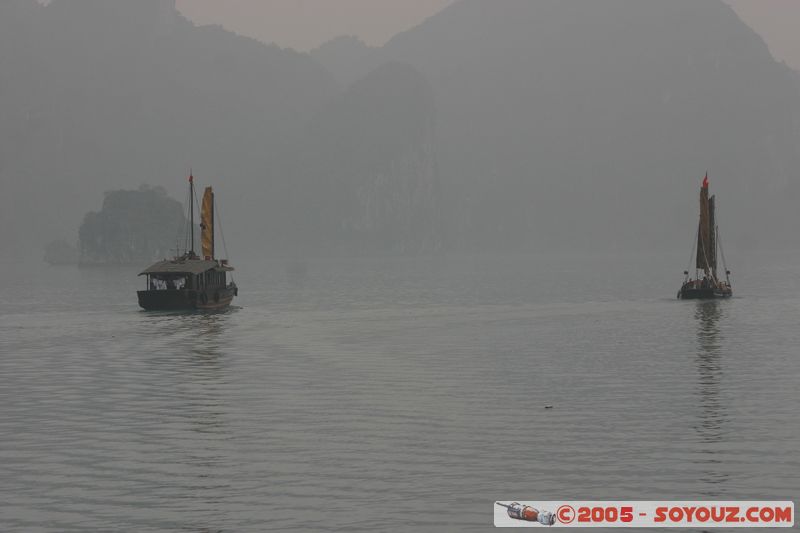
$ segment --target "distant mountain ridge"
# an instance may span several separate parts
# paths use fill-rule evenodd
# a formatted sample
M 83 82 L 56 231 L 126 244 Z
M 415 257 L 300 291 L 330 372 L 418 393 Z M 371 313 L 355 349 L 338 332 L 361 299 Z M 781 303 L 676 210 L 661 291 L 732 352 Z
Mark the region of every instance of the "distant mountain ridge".
M 745 246 L 767 240 L 796 243 L 800 130 L 800 93 L 795 72 L 774 61 L 763 41 L 720 0 L 490 0 L 461 0 L 376 49 L 352 37 L 339 38 L 307 54 L 263 44 L 213 26 L 196 27 L 176 12 L 174 0 L 55 0 L 43 7 L 34 0 L 5 0 L 0 7 L 0 237 L 15 247 L 31 241 L 36 250 L 55 237 L 72 240 L 83 214 L 98 204 L 104 191 L 157 183 L 179 198 L 190 164 L 200 183 L 215 185 L 231 245 L 266 249 L 427 251 L 445 248 L 480 249 L 618 248 L 686 245 L 696 212 L 695 188 L 706 169 L 720 198 L 720 217 L 728 241 Z
M 0 181 L 4 189 L 13 182 L 16 195 L 2 194 L 2 240 L 21 240 L 13 221 L 24 220 L 31 237 L 45 240 L 65 225 L 75 230 L 83 215 L 101 199 L 103 191 L 149 183 L 161 184 L 179 196 L 190 166 L 194 166 L 201 181 L 222 185 L 220 193 L 243 197 L 269 178 L 270 165 L 289 145 L 318 108 L 341 92 L 334 78 L 307 55 L 260 43 L 213 26 L 196 27 L 177 13 L 173 0 L 54 0 L 44 7 L 31 0 L 10 0 L 0 4 Z M 19 196 L 32 199 L 30 209 L 20 209 Z
M 102 192 L 152 182 L 179 196 L 190 165 L 201 184 L 214 184 L 224 207 L 237 214 L 227 222 L 231 243 L 266 248 L 355 248 L 401 250 L 431 249 L 440 246 L 429 204 L 439 197 L 423 198 L 417 178 L 436 190 L 431 125 L 425 117 L 434 114 L 421 77 L 412 69 L 396 65 L 381 68 L 349 89 L 308 55 L 260 43 L 213 26 L 196 27 L 177 12 L 174 0 L 54 0 L 44 7 L 34 0 L 15 0 L 0 5 L 0 39 L 7 44 L 0 52 L 0 137 L 8 151 L 0 161 L 0 181 L 14 185 L 17 194 L 3 196 L 1 240 L 22 240 L 19 219 L 34 238 L 46 243 L 54 237 L 72 239 L 83 214 L 97 204 Z M 21 208 L 18 197 L 32 198 L 32 209 Z M 428 221 L 432 227 L 418 228 L 420 221 Z M 341 140 L 344 130 L 354 138 Z
M 707 168 L 721 197 L 727 234 L 747 245 L 767 238 L 792 239 L 792 231 L 784 231 L 792 199 L 797 200 L 798 101 L 800 96 L 790 70 L 773 59 L 763 41 L 720 0 L 678 0 L 667 2 L 642 2 L 638 0 L 461 0 L 369 53 L 349 47 L 369 62 L 399 60 L 414 66 L 430 80 L 436 96 L 438 160 L 449 232 L 455 241 L 479 247 L 528 245 L 622 247 L 659 242 L 678 244 L 674 220 L 691 219 L 695 206 L 689 197 Z M 348 63 L 339 56 L 331 65 Z M 325 63 L 325 55 L 311 53 Z
M 435 157 L 434 134 L 435 114 L 432 89 L 424 76 L 406 64 L 389 62 L 371 71 L 368 75 L 354 83 L 310 122 L 301 141 L 304 150 L 293 152 L 292 177 L 295 227 L 308 229 L 299 240 L 321 246 L 325 243 L 347 243 L 349 248 L 400 251 L 432 251 L 443 246 L 440 224 L 441 196 Z

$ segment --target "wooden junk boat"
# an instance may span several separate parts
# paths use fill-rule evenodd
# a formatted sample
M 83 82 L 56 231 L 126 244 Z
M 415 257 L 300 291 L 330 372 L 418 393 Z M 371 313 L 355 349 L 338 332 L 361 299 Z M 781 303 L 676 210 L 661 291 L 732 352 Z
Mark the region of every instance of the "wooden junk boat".
M 689 276 L 689 270 L 684 270 L 684 282 L 678 293 L 678 299 L 702 299 L 727 298 L 732 296 L 732 289 L 730 281 L 730 273 L 725 264 L 725 259 L 719 236 L 719 231 L 716 221 L 714 196 L 709 197 L 708 173 L 707 172 L 700 190 L 700 218 L 695 246 L 697 250 L 692 252 L 696 270 L 694 279 Z M 726 280 L 719 280 L 717 266 L 718 251 L 722 262 Z M 700 277 L 701 270 L 704 275 Z
M 214 194 L 210 186 L 205 189 L 201 209 L 201 237 L 203 257 L 197 256 L 194 250 L 194 179 L 190 172 L 190 223 L 191 243 L 187 252 L 171 260 L 163 260 L 152 265 L 138 275 L 146 277 L 146 290 L 137 291 L 139 305 L 146 310 L 215 310 L 227 307 L 238 294 L 238 289 L 234 281 L 227 282 L 227 274 L 234 270 L 225 259 L 215 259 L 214 218 Z

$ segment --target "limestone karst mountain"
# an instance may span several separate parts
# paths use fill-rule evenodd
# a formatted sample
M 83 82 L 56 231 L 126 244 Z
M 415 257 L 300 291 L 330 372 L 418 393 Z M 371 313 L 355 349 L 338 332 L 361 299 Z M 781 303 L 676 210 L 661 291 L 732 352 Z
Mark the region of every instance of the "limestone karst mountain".
M 790 209 L 775 209 L 776 204 L 797 201 L 800 92 L 789 69 L 772 58 L 765 43 L 720 0 L 678 0 L 658 3 L 633 0 L 461 0 L 377 49 L 341 44 L 315 56 L 333 68 L 347 64 L 347 72 L 356 72 L 353 57 L 367 63 L 396 60 L 407 62 L 425 75 L 433 86 L 437 111 L 436 146 L 449 234 L 478 247 L 525 245 L 619 247 L 686 242 L 690 237 L 676 232 L 673 220 L 692 216 L 693 206 L 682 200 L 707 170 L 727 205 L 722 215 L 729 239 L 741 239 L 744 244 L 793 237 L 785 221 Z M 350 49 L 353 59 L 342 57 Z

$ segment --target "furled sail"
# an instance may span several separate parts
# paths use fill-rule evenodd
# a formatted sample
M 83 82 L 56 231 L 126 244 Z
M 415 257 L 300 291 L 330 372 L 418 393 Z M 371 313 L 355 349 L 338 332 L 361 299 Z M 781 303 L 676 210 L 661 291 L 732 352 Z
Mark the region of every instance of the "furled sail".
M 202 255 L 208 258 L 214 258 L 214 195 L 211 187 L 206 187 L 203 197 L 201 209 L 201 233 Z
M 712 272 L 712 277 L 716 279 L 717 260 L 716 253 L 716 232 L 715 209 L 715 196 L 711 196 L 708 201 L 709 223 L 708 245 L 707 256 L 709 266 Z
M 696 264 L 696 268 L 701 269 L 708 275 L 711 268 L 710 246 L 710 237 L 711 229 L 709 211 L 708 186 L 707 177 L 703 182 L 700 195 L 700 217 L 698 233 Z

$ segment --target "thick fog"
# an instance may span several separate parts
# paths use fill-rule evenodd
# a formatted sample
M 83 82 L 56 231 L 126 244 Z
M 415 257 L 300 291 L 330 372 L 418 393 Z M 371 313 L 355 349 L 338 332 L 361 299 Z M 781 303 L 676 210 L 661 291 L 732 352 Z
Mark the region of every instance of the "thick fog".
M 214 26 L 197 26 L 178 11 L 173 0 L 54 0 L 44 6 L 33 0 L 0 1 L 0 233 L 5 257 L 39 254 L 46 243 L 60 238 L 78 246 L 79 229 L 88 213 L 102 209 L 106 191 L 159 187 L 178 202 L 185 201 L 190 167 L 199 186 L 214 185 L 231 254 L 255 249 L 268 253 L 423 253 L 445 251 L 634 250 L 691 247 L 696 223 L 699 185 L 706 171 L 718 200 L 718 220 L 727 246 L 742 249 L 797 246 L 800 125 L 800 74 L 774 59 L 764 41 L 723 0 L 672 0 L 664 3 L 635 0 L 460 0 L 378 48 L 353 37 L 340 36 L 306 54 L 257 41 Z

